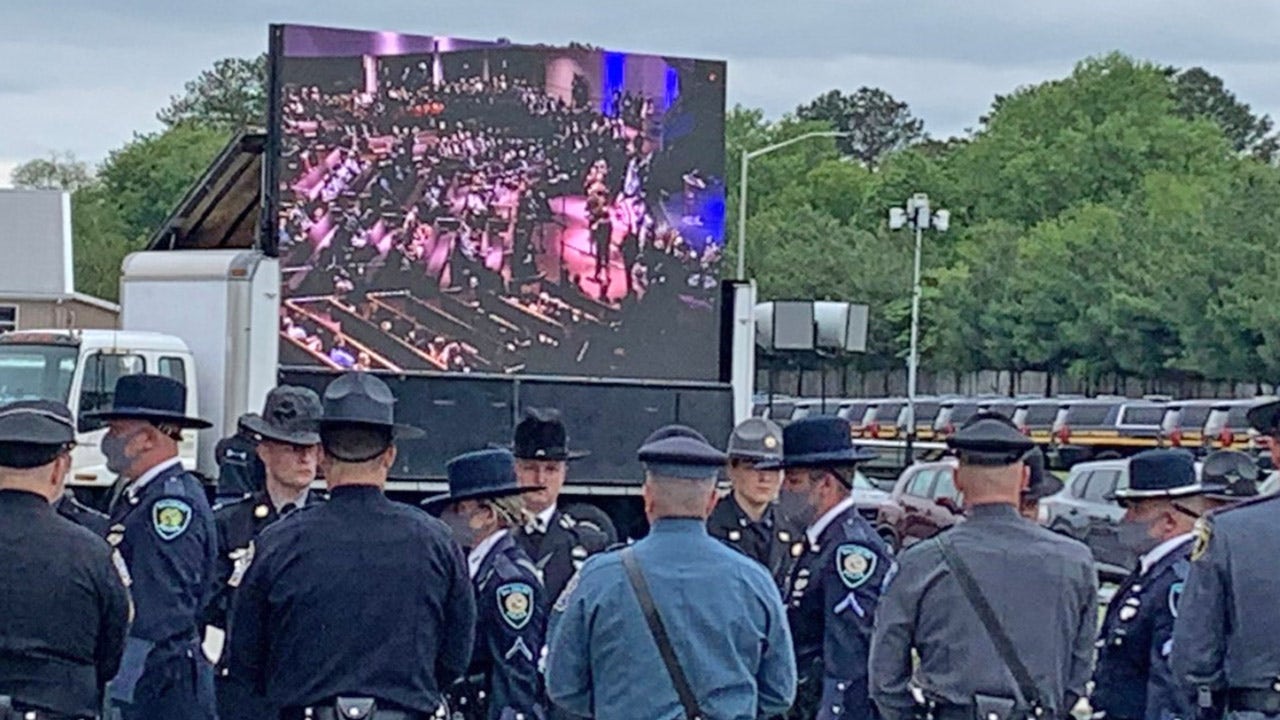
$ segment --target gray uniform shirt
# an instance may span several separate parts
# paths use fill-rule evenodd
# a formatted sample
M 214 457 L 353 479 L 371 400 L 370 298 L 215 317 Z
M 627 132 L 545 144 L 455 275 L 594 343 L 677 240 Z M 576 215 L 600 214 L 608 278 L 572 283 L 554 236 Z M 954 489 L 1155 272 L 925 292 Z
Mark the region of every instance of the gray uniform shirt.
M 1015 698 L 1017 686 L 976 614 L 943 560 L 937 543 L 945 540 L 968 566 L 1033 677 L 1049 709 L 1060 714 L 1071 695 L 1082 696 L 1092 668 L 1097 621 L 1097 575 L 1090 552 L 1084 545 L 1046 530 L 1021 517 L 1011 505 L 981 505 L 967 509 L 968 520 L 934 538 L 914 545 L 901 556 L 899 570 L 877 607 L 870 656 L 871 695 L 886 720 L 908 718 L 915 705 L 908 685 L 912 678 L 912 649 L 921 657 L 916 679 L 929 700 L 944 704 L 971 706 L 975 693 Z

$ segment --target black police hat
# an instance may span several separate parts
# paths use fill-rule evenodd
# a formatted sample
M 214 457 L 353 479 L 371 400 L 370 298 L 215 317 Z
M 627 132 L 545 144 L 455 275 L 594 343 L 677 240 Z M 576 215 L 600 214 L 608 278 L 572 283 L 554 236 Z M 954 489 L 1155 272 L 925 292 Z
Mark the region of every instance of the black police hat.
M 202 419 L 186 416 L 187 387 L 181 382 L 165 376 L 142 374 L 133 374 L 119 377 L 114 388 L 113 404 L 108 410 L 85 413 L 85 417 L 104 421 L 129 419 L 148 421 L 157 424 L 175 425 L 181 428 L 202 429 L 212 427 L 211 423 Z
M 1008 418 L 996 413 L 983 412 L 977 414 L 947 439 L 947 445 L 958 454 L 962 463 L 975 465 L 996 466 L 1012 465 L 1021 461 L 1028 452 L 1035 447 L 1035 443 L 1019 431 Z
M 1227 502 L 1234 502 L 1258 496 L 1260 492 L 1258 485 L 1264 474 L 1252 457 L 1242 452 L 1231 450 L 1218 450 L 1206 456 L 1203 462 L 1200 481 L 1206 497 Z
M 513 448 L 515 458 L 536 460 L 573 461 L 585 457 L 590 453 L 568 450 L 567 431 L 559 412 L 553 409 L 526 408 L 523 419 L 515 426 Z
M 1271 435 L 1280 433 L 1280 399 L 1271 399 L 1252 406 L 1247 412 L 1246 419 L 1252 428 L 1265 435 Z
M 1203 488 L 1196 476 L 1194 458 L 1190 452 L 1180 448 L 1162 448 L 1143 451 L 1130 458 L 1128 487 L 1115 490 L 1114 498 L 1121 500 L 1186 497 L 1203 493 Z
M 784 452 L 782 462 L 757 463 L 758 468 L 783 467 L 787 468 L 806 467 L 818 468 L 845 465 L 874 459 L 878 456 L 874 451 L 853 446 L 851 427 L 848 421 L 840 417 L 821 415 L 807 417 L 789 424 L 784 428 L 782 441 Z
M 278 386 L 267 394 L 262 414 L 251 413 L 241 417 L 238 423 L 249 432 L 269 440 L 301 446 L 315 445 L 319 443 L 318 424 L 323 414 L 323 408 L 319 397 L 312 389 L 296 386 Z
M 540 486 L 519 486 L 515 471 L 514 456 L 508 449 L 487 449 L 466 453 L 452 458 L 446 464 L 449 492 L 426 499 L 420 504 L 434 512 L 447 504 L 467 500 L 480 500 L 521 494 L 541 489 Z
M 352 426 L 382 428 L 392 431 L 393 437 L 407 439 L 422 437 L 426 434 L 418 428 L 396 423 L 394 419 L 395 398 L 386 384 L 378 378 L 366 372 L 352 371 L 343 374 L 331 381 L 324 390 L 320 427 Z
M 784 460 L 783 431 L 777 424 L 767 419 L 753 417 L 745 420 L 733 429 L 727 444 L 726 453 L 730 458 L 755 461 L 778 462 Z
M 710 479 L 715 477 L 726 461 L 726 455 L 702 439 L 687 434 L 688 428 L 681 426 L 668 426 L 653 433 L 659 437 L 641 446 L 636 453 L 638 458 L 652 474 L 661 477 L 688 479 Z
M 1039 500 L 1053 495 L 1061 491 L 1064 485 L 1062 480 L 1046 470 L 1044 454 L 1038 447 L 1034 447 L 1022 457 L 1029 470 L 1029 481 L 1027 489 L 1023 493 L 1023 497 L 1028 500 Z
M 38 467 L 48 464 L 75 441 L 75 425 L 73 415 L 64 403 L 46 400 L 15 401 L 0 407 L 0 466 L 23 469 Z

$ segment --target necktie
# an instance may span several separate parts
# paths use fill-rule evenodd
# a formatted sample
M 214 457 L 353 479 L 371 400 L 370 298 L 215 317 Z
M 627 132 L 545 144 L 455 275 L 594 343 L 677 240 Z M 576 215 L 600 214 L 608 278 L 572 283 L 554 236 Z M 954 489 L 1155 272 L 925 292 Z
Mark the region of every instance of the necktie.
M 296 505 L 291 502 L 285 504 L 280 510 L 279 514 L 282 517 L 286 516 L 293 511 L 296 510 Z

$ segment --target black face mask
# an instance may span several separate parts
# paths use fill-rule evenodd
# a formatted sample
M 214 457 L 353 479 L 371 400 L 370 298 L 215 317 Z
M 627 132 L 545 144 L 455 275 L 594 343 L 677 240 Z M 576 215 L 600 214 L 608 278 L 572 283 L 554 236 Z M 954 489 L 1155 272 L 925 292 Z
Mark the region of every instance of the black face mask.
M 470 551 L 475 545 L 475 532 L 469 523 L 472 516 L 447 509 L 440 516 L 440 520 L 448 526 L 456 542 L 466 551 Z
M 1144 555 L 1162 542 L 1151 535 L 1151 529 L 1155 521 L 1139 521 L 1126 519 L 1121 521 L 1117 527 L 1117 540 L 1121 546 L 1139 555 Z

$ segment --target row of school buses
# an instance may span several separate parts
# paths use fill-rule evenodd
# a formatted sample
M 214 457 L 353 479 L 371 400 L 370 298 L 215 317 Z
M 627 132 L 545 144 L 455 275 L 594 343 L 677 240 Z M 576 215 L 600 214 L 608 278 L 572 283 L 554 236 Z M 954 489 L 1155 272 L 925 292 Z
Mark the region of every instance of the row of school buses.
M 1066 468 L 1078 462 L 1128 456 L 1144 449 L 1159 447 L 1183 447 L 1200 454 L 1223 448 L 1252 452 L 1258 450 L 1257 438 L 1246 422 L 1246 410 L 1265 398 L 1237 399 L 1184 399 L 1150 396 L 1138 399 L 1113 396 L 1086 397 L 1080 396 L 1028 397 L 984 396 L 917 396 L 915 404 L 915 441 L 926 444 L 941 443 L 974 414 L 984 411 L 1002 414 L 1045 449 L 1055 467 Z M 811 414 L 836 414 L 850 421 L 855 441 L 897 444 L 907 439 L 909 414 L 907 398 L 797 398 L 777 396 L 757 399 L 753 413 L 784 425 Z

